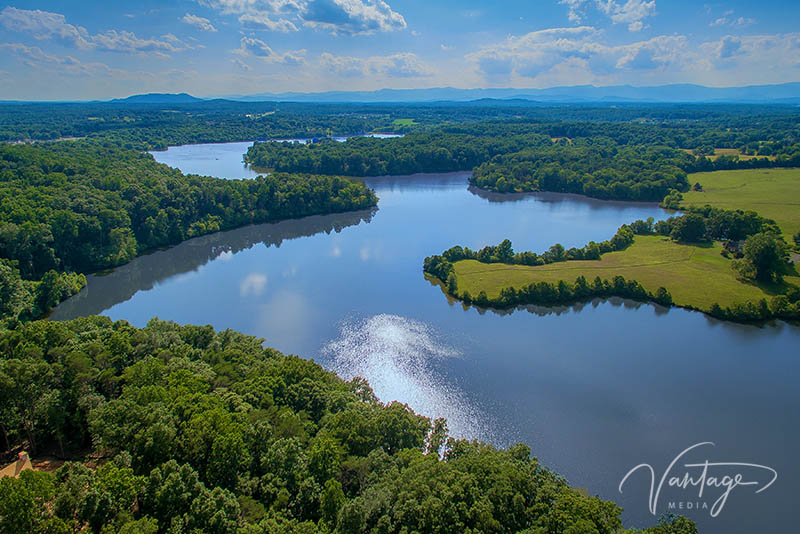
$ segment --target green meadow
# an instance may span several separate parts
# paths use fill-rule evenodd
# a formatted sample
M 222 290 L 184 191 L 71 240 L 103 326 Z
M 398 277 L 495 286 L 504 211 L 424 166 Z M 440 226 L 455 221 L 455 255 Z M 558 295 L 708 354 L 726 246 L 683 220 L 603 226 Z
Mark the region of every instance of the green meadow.
M 634 243 L 625 250 L 604 254 L 600 260 L 567 261 L 537 266 L 511 265 L 498 263 L 486 264 L 471 259 L 454 262 L 459 294 L 467 291 L 474 296 L 484 290 L 490 300 L 499 296 L 501 289 L 508 287 L 519 288 L 538 281 L 557 283 L 560 279 L 572 283 L 581 275 L 590 282 L 596 277 L 610 280 L 617 275 L 640 282 L 646 290 L 654 293 L 661 286 L 668 288 L 676 305 L 708 311 L 715 302 L 726 308 L 737 303 L 754 302 L 783 293 L 787 288 L 786 283 L 799 284 L 800 279 L 795 272 L 785 278 L 785 284 L 764 285 L 739 280 L 731 266 L 731 261 L 721 255 L 721 245 L 717 243 L 699 246 L 680 244 L 662 236 L 636 236 Z
M 703 192 L 693 191 L 685 193 L 681 206 L 701 206 L 709 204 L 717 208 L 751 210 L 755 211 L 761 216 L 775 220 L 783 231 L 787 240 L 791 244 L 791 237 L 800 231 L 800 168 L 783 168 L 781 169 L 760 169 L 720 171 L 690 174 L 689 179 L 690 183 L 699 182 L 703 188 Z

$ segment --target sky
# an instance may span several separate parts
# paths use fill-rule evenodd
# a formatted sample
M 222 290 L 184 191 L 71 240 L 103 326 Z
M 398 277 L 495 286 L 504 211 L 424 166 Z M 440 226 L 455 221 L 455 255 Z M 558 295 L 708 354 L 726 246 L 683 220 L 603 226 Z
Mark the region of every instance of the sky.
M 0 2 L 0 100 L 73 100 L 106 99 L 150 92 L 184 92 L 203 97 L 267 93 L 443 87 L 472 88 L 498 87 L 541 88 L 565 85 L 651 85 L 691 83 L 720 87 L 800 81 L 800 2 L 789 0 L 704 2 L 679 0 L 195 0 L 125 2 L 112 0 Z

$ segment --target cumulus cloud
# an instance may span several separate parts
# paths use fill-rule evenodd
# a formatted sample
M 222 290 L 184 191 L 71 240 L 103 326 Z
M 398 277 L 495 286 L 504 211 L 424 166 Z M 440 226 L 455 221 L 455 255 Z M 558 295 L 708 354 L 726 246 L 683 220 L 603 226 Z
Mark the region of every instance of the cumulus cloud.
M 94 48 L 104 51 L 127 53 L 153 53 L 161 55 L 165 55 L 170 52 L 175 52 L 185 50 L 192 47 L 170 34 L 161 37 L 162 40 L 156 39 L 143 39 L 136 36 L 133 32 L 111 30 L 93 36 L 92 41 Z
M 641 70 L 655 70 L 671 65 L 680 65 L 688 48 L 688 42 L 684 36 L 659 36 L 648 40 L 621 46 L 607 48 L 605 52 L 612 55 L 621 54 L 615 66 L 620 69 Z
M 0 11 L 0 24 L 8 30 L 31 35 L 34 39 L 42 41 L 47 40 L 59 43 L 63 46 L 86 50 L 96 50 L 127 53 L 152 53 L 160 55 L 192 48 L 174 36 L 164 36 L 160 39 L 141 39 L 131 32 L 111 30 L 91 36 L 85 28 L 67 23 L 64 15 L 38 10 L 23 10 L 9 6 Z
M 263 13 L 256 13 L 252 14 L 248 13 L 240 16 L 238 20 L 244 29 L 254 31 L 262 30 L 285 33 L 298 30 L 297 26 L 289 20 L 281 18 L 276 20 L 272 18 L 267 14 Z
M 703 42 L 690 42 L 686 36 L 678 35 L 657 36 L 650 39 L 623 44 L 606 44 L 602 32 L 590 26 L 535 31 L 519 37 L 512 36 L 500 42 L 486 46 L 466 57 L 473 65 L 477 74 L 492 84 L 527 84 L 533 80 L 539 86 L 581 83 L 660 83 L 693 80 L 697 83 L 720 84 L 720 80 L 733 84 L 761 80 L 780 81 L 797 77 L 800 73 L 800 33 L 753 36 L 729 36 Z
M 91 38 L 85 28 L 68 24 L 63 15 L 39 10 L 25 10 L 7 6 L 0 13 L 0 23 L 6 30 L 30 34 L 37 40 L 50 40 L 58 42 L 63 45 L 84 49 L 92 48 Z
M 727 26 L 737 28 L 742 28 L 753 25 L 757 22 L 754 18 L 739 16 L 741 17 L 733 17 L 734 9 L 730 9 L 725 11 L 723 15 L 713 20 L 709 25 L 711 27 Z
M 644 26 L 643 19 L 656 15 L 656 4 L 655 0 L 648 1 L 644 0 L 628 0 L 623 4 L 617 2 L 613 0 L 597 0 L 599 8 L 608 15 L 615 24 L 620 23 L 627 23 L 629 30 L 633 32 L 640 31 Z
M 390 6 L 382 0 L 314 0 L 307 3 L 302 13 L 302 17 L 306 26 L 328 30 L 333 33 L 354 34 L 366 34 L 405 29 L 407 25 L 403 16 L 392 10 Z
M 766 69 L 775 72 L 787 73 L 794 69 L 800 68 L 800 33 L 789 33 L 791 34 L 737 36 L 727 35 L 718 40 L 704 43 L 700 45 L 700 53 L 713 65 L 727 69 L 750 69 L 754 73 L 762 72 Z
M 532 32 L 520 37 L 510 37 L 503 42 L 487 47 L 467 56 L 475 65 L 478 72 L 487 80 L 496 83 L 507 82 L 513 77 L 532 78 L 561 69 L 581 71 L 596 76 L 608 75 L 620 71 L 641 71 L 662 69 L 680 64 L 687 51 L 687 42 L 684 36 L 661 36 L 646 40 L 623 45 L 606 45 L 600 41 L 601 33 L 591 25 L 572 28 L 557 28 Z
M 345 34 L 349 35 L 368 34 L 405 29 L 407 25 L 403 16 L 395 11 L 383 0 L 198 0 L 201 4 L 218 10 L 224 14 L 239 15 L 239 21 L 246 30 L 263 30 L 287 32 L 296 31 L 302 26 L 328 31 L 334 34 Z
M 251 37 L 242 37 L 240 40 L 240 47 L 232 52 L 241 56 L 257 58 L 265 62 L 281 64 L 289 66 L 297 66 L 305 63 L 305 58 L 306 50 L 301 50 L 291 51 L 281 54 L 277 53 L 266 43 L 259 39 Z
M 656 15 L 656 0 L 628 0 L 623 3 L 615 0 L 559 0 L 559 3 L 568 7 L 568 17 L 570 22 L 580 24 L 586 16 L 587 5 L 592 5 L 600 12 L 609 18 L 615 24 L 627 24 L 630 32 L 638 32 L 644 28 L 644 19 Z
M 571 28 L 555 28 L 531 32 L 520 37 L 509 37 L 505 41 L 485 47 L 474 53 L 467 55 L 467 58 L 475 63 L 479 72 L 488 80 L 494 82 L 507 82 L 513 74 L 533 78 L 551 69 L 557 65 L 573 58 L 586 60 L 597 54 L 599 45 L 592 37 L 599 35 L 599 31 L 589 25 Z
M 209 19 L 201 17 L 188 13 L 186 13 L 180 20 L 199 29 L 204 31 L 217 32 L 217 30 L 210 21 Z
M 321 56 L 321 63 L 324 68 L 338 76 L 347 77 L 382 76 L 397 78 L 411 78 L 432 76 L 433 72 L 431 68 L 420 60 L 417 55 L 410 53 L 401 53 L 388 56 L 374 56 L 363 58 L 344 56 L 338 56 L 324 52 Z
M 578 24 L 582 22 L 584 16 L 583 9 L 586 0 L 559 0 L 560 4 L 568 6 L 569 10 L 568 13 L 568 17 L 569 21 Z
M 115 71 L 103 63 L 91 62 L 83 62 L 71 56 L 60 56 L 49 54 L 34 46 L 29 46 L 19 43 L 0 43 L 0 50 L 4 54 L 16 56 L 20 62 L 29 67 L 39 70 L 51 70 L 56 69 L 61 74 L 74 75 L 110 75 Z

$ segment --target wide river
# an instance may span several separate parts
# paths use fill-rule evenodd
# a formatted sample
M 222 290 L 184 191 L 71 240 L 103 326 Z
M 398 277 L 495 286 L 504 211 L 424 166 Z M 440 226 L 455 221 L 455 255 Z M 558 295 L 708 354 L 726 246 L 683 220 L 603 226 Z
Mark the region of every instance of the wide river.
M 233 329 L 264 338 L 268 346 L 313 359 L 346 378 L 365 375 L 382 401 L 401 400 L 425 415 L 447 417 L 452 435 L 489 441 L 497 446 L 526 441 L 543 464 L 564 475 L 571 484 L 621 504 L 626 526 L 647 526 L 658 520 L 649 512 L 650 474 L 644 468 L 636 471 L 619 491 L 623 476 L 640 463 L 653 465 L 656 489 L 667 466 L 686 448 L 705 441 L 673 466 L 669 476 L 701 475 L 702 470 L 685 463 L 730 462 L 764 465 L 777 471 L 777 480 L 760 494 L 773 472 L 753 466 L 711 466 L 705 483 L 742 473 L 742 482 L 757 481 L 760 485 L 734 487 L 716 518 L 710 510 L 725 489 L 707 485 L 701 497 L 697 486 L 668 488 L 668 477 L 655 505 L 657 517 L 669 509 L 690 516 L 706 533 L 784 533 L 795 529 L 800 443 L 800 328 L 785 323 L 751 326 L 720 322 L 698 313 L 612 299 L 563 308 L 528 308 L 498 313 L 450 303 L 440 289 L 423 278 L 422 259 L 457 244 L 478 248 L 510 237 L 516 249 L 541 251 L 557 242 L 569 247 L 609 238 L 621 224 L 640 218 L 668 216 L 656 205 L 613 203 L 559 194 L 495 195 L 468 189 L 468 173 L 367 179 L 380 198 L 379 209 L 253 226 L 193 239 L 171 249 L 143 256 L 105 276 L 89 276 L 87 288 L 57 308 L 52 319 L 60 320 L 99 313 L 143 327 L 151 317 Z M 253 176 L 241 163 L 249 142 L 172 148 L 154 155 L 157 160 L 185 171 L 232 178 Z

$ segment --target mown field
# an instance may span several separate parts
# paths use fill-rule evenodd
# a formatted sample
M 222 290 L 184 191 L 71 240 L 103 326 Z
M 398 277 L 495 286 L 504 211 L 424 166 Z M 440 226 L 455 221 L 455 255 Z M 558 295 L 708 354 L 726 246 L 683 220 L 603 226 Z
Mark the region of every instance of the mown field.
M 763 169 L 720 171 L 689 174 L 689 183 L 699 182 L 703 186 L 704 192 L 691 191 L 684 194 L 683 206 L 701 206 L 707 204 L 724 209 L 739 209 L 756 211 L 761 216 L 774 219 L 784 232 L 787 242 L 791 242 L 791 237 L 800 231 L 800 168 L 784 168 L 780 169 Z
M 784 291 L 786 286 L 761 286 L 739 280 L 731 267 L 731 260 L 721 257 L 721 246 L 717 244 L 701 246 L 678 244 L 663 236 L 637 236 L 633 244 L 625 250 L 604 254 L 600 260 L 571 261 L 535 266 L 482 263 L 474 260 L 464 260 L 454 263 L 459 293 L 467 291 L 474 296 L 484 290 L 490 300 L 497 297 L 503 287 L 521 287 L 536 281 L 556 283 L 560 280 L 571 282 L 582 275 L 590 282 L 597 276 L 609 280 L 618 275 L 640 282 L 649 292 L 654 292 L 662 285 L 669 290 L 676 305 L 691 307 L 706 311 L 716 302 L 725 308 L 734 304 L 769 298 Z M 800 277 L 794 275 L 785 277 L 786 282 L 800 285 Z

